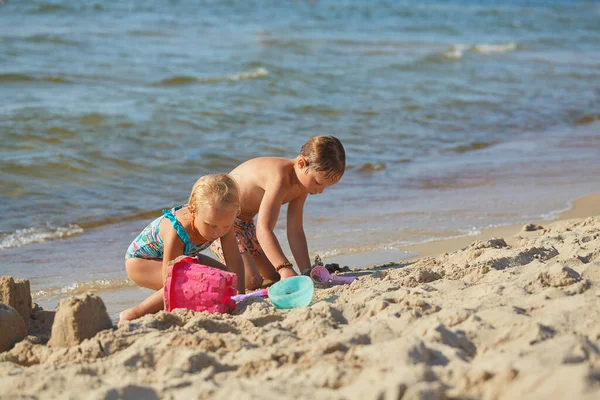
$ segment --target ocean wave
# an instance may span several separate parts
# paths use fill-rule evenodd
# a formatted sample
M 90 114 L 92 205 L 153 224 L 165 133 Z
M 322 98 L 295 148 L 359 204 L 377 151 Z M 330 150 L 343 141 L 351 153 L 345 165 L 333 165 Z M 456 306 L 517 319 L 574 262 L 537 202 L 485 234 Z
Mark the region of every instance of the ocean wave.
M 62 239 L 80 234 L 83 232 L 83 228 L 75 224 L 71 224 L 63 227 L 56 227 L 48 226 L 44 228 L 28 228 L 19 230 L 0 238 L 0 249 L 6 249 L 25 246 L 31 244 L 43 242 L 51 240 L 57 240 Z
M 449 50 L 443 53 L 443 56 L 449 59 L 460 59 L 464 56 L 464 52 L 467 51 L 469 47 L 466 45 L 459 44 L 455 44 L 451 46 Z
M 460 154 L 468 152 L 473 151 L 481 150 L 496 145 L 497 143 L 496 141 L 486 142 L 476 141 L 471 143 L 460 145 L 450 148 L 449 150 Z
M 45 35 L 37 34 L 23 38 L 25 41 L 33 43 L 54 44 L 64 45 L 71 46 L 79 46 L 80 44 L 79 42 L 61 37 L 56 35 Z
M 164 37 L 169 36 L 169 32 L 162 30 L 139 29 L 134 29 L 136 30 L 131 30 L 127 32 L 130 35 L 136 37 Z
M 108 225 L 117 224 L 121 223 L 125 221 L 132 221 L 147 220 L 154 219 L 162 215 L 162 207 L 161 209 L 145 210 L 137 212 L 130 213 L 125 215 L 120 215 L 112 217 L 107 217 L 103 219 L 90 221 L 86 222 L 82 222 L 78 223 L 83 229 L 89 229 L 101 227 Z
M 502 53 L 509 52 L 513 51 L 517 49 L 517 44 L 512 42 L 500 44 L 477 44 L 471 47 L 471 51 L 474 53 L 485 54 Z
M 381 252 L 397 252 L 398 259 L 407 259 L 414 255 L 404 250 L 403 247 L 412 244 L 411 242 L 395 242 L 391 243 L 385 243 L 370 245 L 362 245 L 354 247 L 339 248 L 335 248 L 319 251 L 316 253 L 327 262 L 328 258 L 343 256 L 349 256 L 361 254 L 367 254 L 372 255 L 372 253 Z
M 482 233 L 482 228 L 473 226 L 465 229 L 459 229 L 455 231 L 408 230 L 404 238 L 388 242 L 372 243 L 346 247 L 335 247 L 317 251 L 316 253 L 325 260 L 329 258 L 343 256 L 348 256 L 360 254 L 369 254 L 379 252 L 392 252 L 397 253 L 398 259 L 408 259 L 417 255 L 407 250 L 406 247 L 416 245 L 439 241 L 464 237 L 476 236 Z M 490 228 L 495 226 L 487 226 Z M 311 255 L 311 259 L 315 256 Z
M 69 238 L 81 234 L 86 230 L 110 225 L 123 223 L 125 221 L 136 221 L 153 219 L 161 215 L 161 209 L 143 210 L 138 212 L 95 220 L 79 222 L 60 227 L 54 227 L 50 225 L 40 228 L 29 228 L 16 230 L 15 232 L 4 234 L 0 233 L 0 250 L 21 247 L 38 243 Z
M 28 75 L 15 73 L 3 73 L 5 74 L 0 74 L 0 82 L 28 82 L 36 80 L 32 77 Z
M 266 69 L 261 67 L 248 71 L 226 76 L 201 78 L 190 76 L 175 76 L 170 78 L 164 79 L 154 85 L 161 86 L 173 86 L 200 83 L 211 83 L 225 81 L 235 81 L 264 78 L 270 74 Z
M 325 116 L 334 117 L 342 116 L 344 112 L 341 110 L 325 105 L 303 105 L 305 106 L 295 107 L 291 109 L 298 114 L 316 114 Z
M 593 122 L 600 120 L 600 114 L 586 114 L 576 119 L 575 123 L 579 125 L 595 123 Z
M 0 75 L 0 82 L 6 82 L 10 83 L 12 82 L 16 83 L 21 82 L 38 82 L 42 81 L 56 83 L 70 83 L 70 81 L 64 78 L 57 76 L 42 76 L 40 77 L 17 73 L 5 73 Z
M 459 44 L 453 44 L 447 51 L 443 53 L 443 57 L 450 59 L 460 59 L 464 56 L 465 52 L 470 52 L 476 54 L 485 54 L 483 55 L 491 54 L 512 52 L 518 49 L 518 44 L 511 42 L 495 44 L 477 44 L 473 45 Z
M 89 281 L 77 281 L 65 286 L 52 287 L 36 291 L 31 294 L 34 299 L 62 296 L 69 296 L 76 295 L 88 292 L 103 292 L 117 290 L 136 286 L 132 281 L 127 278 L 121 279 L 96 279 Z
M 52 13 L 60 11 L 73 11 L 73 8 L 71 7 L 60 4 L 50 3 L 41 3 L 43 4 L 38 4 L 36 9 L 32 10 L 33 13 Z
M 371 172 L 375 172 L 383 170 L 386 168 L 386 164 L 381 162 L 371 163 L 368 162 L 363 164 L 358 167 L 357 171 L 367 173 Z
M 88 10 L 100 11 L 104 10 L 104 6 L 99 3 L 89 3 L 83 2 L 79 4 L 61 4 L 46 2 L 48 3 L 42 3 L 32 4 L 28 12 L 32 14 L 49 14 L 69 12 L 75 12 L 79 11 Z
M 421 190 L 425 191 L 430 190 L 453 190 L 486 186 L 493 183 L 493 178 L 483 171 L 472 171 L 467 173 L 457 173 L 445 175 L 443 174 L 435 176 L 425 176 L 409 179 L 406 185 L 407 188 Z

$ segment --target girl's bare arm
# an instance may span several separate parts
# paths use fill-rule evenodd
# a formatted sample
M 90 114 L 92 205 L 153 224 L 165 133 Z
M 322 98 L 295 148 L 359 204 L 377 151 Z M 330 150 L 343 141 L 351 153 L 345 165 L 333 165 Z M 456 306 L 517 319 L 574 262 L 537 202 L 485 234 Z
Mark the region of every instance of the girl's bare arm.
M 164 250 L 162 264 L 162 282 L 164 286 L 167 276 L 167 267 L 169 262 L 184 254 L 184 243 L 179 237 L 169 221 L 166 218 L 161 221 L 160 230 L 160 235 L 163 240 L 164 246 Z

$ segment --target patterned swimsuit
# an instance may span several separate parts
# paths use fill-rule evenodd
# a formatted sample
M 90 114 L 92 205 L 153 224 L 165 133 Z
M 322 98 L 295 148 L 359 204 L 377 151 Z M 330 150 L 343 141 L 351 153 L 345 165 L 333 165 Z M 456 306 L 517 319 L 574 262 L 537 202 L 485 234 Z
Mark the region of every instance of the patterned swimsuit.
M 256 227 L 253 220 L 245 221 L 238 219 L 236 219 L 234 223 L 234 232 L 238 245 L 238 249 L 241 254 L 248 252 L 253 256 L 258 256 L 264 253 L 257 238 L 256 231 Z M 221 263 L 225 263 L 223 251 L 221 245 L 220 238 L 210 244 L 210 249 L 217 257 Z
M 129 247 L 124 258 L 162 259 L 164 254 L 164 243 L 160 235 L 160 224 L 163 218 L 168 218 L 177 234 L 184 244 L 184 255 L 193 257 L 210 246 L 211 242 L 206 242 L 197 246 L 192 243 L 187 233 L 175 216 L 176 211 L 187 205 L 181 205 L 169 210 L 167 209 L 163 210 L 163 216 L 159 217 L 146 226 L 142 232 L 136 237 Z

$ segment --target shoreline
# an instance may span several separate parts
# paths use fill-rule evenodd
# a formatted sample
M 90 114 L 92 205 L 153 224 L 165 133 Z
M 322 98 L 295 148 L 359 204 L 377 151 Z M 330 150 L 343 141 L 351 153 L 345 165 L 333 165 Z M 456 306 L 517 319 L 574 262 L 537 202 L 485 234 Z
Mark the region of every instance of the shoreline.
M 431 240 L 426 242 L 401 246 L 399 251 L 377 251 L 342 255 L 325 258 L 323 257 L 324 262 L 350 266 L 350 268 L 365 269 L 376 267 L 382 264 L 414 262 L 425 257 L 438 255 L 455 251 L 462 249 L 477 240 L 488 240 L 492 238 L 503 238 L 507 239 L 521 232 L 524 226 L 528 224 L 539 225 L 546 228 L 562 221 L 577 218 L 585 218 L 600 215 L 600 191 L 571 201 L 571 206 L 568 210 L 557 213 L 557 217 L 553 219 L 541 219 L 489 228 L 483 228 L 480 233 L 473 235 L 468 235 Z M 350 264 L 361 265 L 355 268 Z
M 402 248 L 409 253 L 418 253 L 415 257 L 408 260 L 412 261 L 429 256 L 434 256 L 462 249 L 477 240 L 488 240 L 492 238 L 501 238 L 508 239 L 523 231 L 523 227 L 528 224 L 540 225 L 544 228 L 548 228 L 555 224 L 566 220 L 578 218 L 585 218 L 600 215 L 600 192 L 598 192 L 573 200 L 570 209 L 559 213 L 557 218 L 549 220 L 533 220 L 526 223 L 514 224 L 498 227 L 483 229 L 481 233 L 475 235 L 431 241 L 426 243 L 409 245 Z
M 600 191 L 572 201 L 572 205 L 569 210 L 557 213 L 557 218 L 550 220 L 535 220 L 498 227 L 483 229 L 480 234 L 440 239 L 401 247 L 400 250 L 385 250 L 348 254 L 330 257 L 321 257 L 325 263 L 337 263 L 341 266 L 347 265 L 352 269 L 366 269 L 392 263 L 399 263 L 414 262 L 425 257 L 455 251 L 465 247 L 477 240 L 485 240 L 495 237 L 507 238 L 520 232 L 525 223 L 534 223 L 546 227 L 566 219 L 600 215 Z M 93 291 L 103 297 L 112 319 L 116 319 L 122 309 L 138 304 L 152 292 L 148 289 L 131 286 L 123 290 L 111 288 L 97 288 Z M 38 297 L 33 300 L 46 309 L 53 309 L 61 299 L 80 293 L 82 289 L 76 288 L 75 293 L 66 293 L 45 297 Z M 119 277 L 112 274 L 108 279 L 119 279 Z M 97 231 L 98 238 L 102 236 L 102 232 Z M 32 276 L 17 276 L 30 279 Z

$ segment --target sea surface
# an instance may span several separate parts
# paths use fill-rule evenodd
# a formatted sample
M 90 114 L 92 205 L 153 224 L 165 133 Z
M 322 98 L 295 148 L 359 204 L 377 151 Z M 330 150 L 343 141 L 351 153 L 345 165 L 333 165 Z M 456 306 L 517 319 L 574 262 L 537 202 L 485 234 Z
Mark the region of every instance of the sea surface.
M 148 295 L 125 278 L 124 253 L 134 236 L 162 210 L 185 202 L 196 179 L 203 174 L 227 172 L 251 157 L 269 155 L 294 158 L 305 141 L 313 135 L 336 135 L 346 147 L 348 169 L 340 183 L 306 202 L 305 225 L 311 256 L 320 254 L 327 260 L 343 259 L 353 267 L 414 256 L 401 251 L 404 245 L 441 238 L 474 234 L 487 227 L 552 218 L 569 207 L 572 200 L 600 190 L 600 1 L 385 1 L 381 0 L 329 1 L 211 1 L 207 0 L 135 1 L 7 1 L 0 10 L 0 273 L 30 279 L 35 302 L 53 308 L 60 298 L 90 289 L 102 295 L 112 315 Z M 287 253 L 284 211 L 276 230 Z

